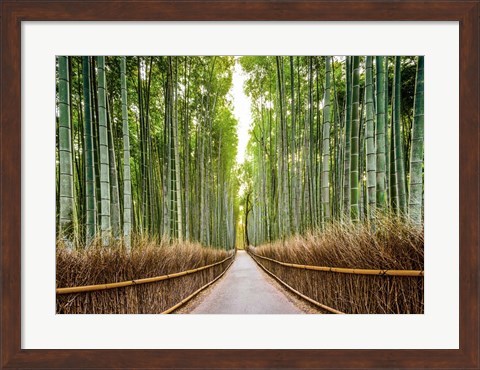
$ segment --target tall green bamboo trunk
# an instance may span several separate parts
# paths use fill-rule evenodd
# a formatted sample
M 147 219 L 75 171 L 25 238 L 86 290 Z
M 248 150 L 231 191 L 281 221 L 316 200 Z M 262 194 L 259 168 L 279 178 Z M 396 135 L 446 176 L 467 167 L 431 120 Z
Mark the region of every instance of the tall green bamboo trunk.
M 193 186 L 192 203 L 193 208 L 192 227 L 195 241 L 200 241 L 200 232 L 201 210 L 201 201 L 198 200 L 201 199 L 200 172 L 200 130 L 201 124 L 196 126 L 194 140 L 195 138 L 194 150 L 194 154 L 193 158 L 195 158 L 194 166 L 193 178 L 194 182 Z
M 293 56 L 289 56 L 290 66 L 290 76 L 291 98 L 291 146 L 290 150 L 292 154 L 292 173 L 291 177 L 292 189 L 292 195 L 291 199 L 292 203 L 292 208 L 293 228 L 295 233 L 298 233 L 299 229 L 298 221 L 299 217 L 298 212 L 298 194 L 297 183 L 296 160 L 295 156 L 296 152 L 295 137 L 296 134 L 295 119 L 296 112 L 295 107 L 295 94 L 294 87 L 295 83 L 294 74 L 295 74 Z M 262 121 L 263 119 L 263 112 L 262 114 Z M 265 217 L 268 219 L 268 216 Z
M 366 159 L 365 147 L 366 147 L 365 133 L 366 129 L 365 120 L 366 122 L 365 115 L 366 89 L 364 88 L 359 90 L 363 92 L 363 98 L 360 105 L 359 124 L 359 148 L 358 163 L 359 185 L 359 219 L 361 222 L 365 222 L 366 199 L 366 194 L 367 192 L 365 188 L 366 182 L 364 178 Z
M 58 56 L 58 74 L 59 80 L 58 84 L 59 108 L 59 131 L 58 135 L 59 155 L 59 175 L 60 181 L 59 191 L 60 193 L 59 198 L 60 202 L 59 207 L 59 235 L 66 241 L 68 246 L 72 247 L 73 238 L 75 235 L 74 197 L 72 151 L 72 134 L 70 112 L 69 75 L 69 68 L 68 57 L 64 56 Z
M 414 118 L 412 132 L 412 141 L 410 161 L 410 178 L 409 201 L 409 214 L 411 219 L 417 224 L 421 224 L 423 219 L 422 215 L 423 207 L 423 169 L 424 147 L 424 57 L 419 55 L 418 59 L 414 103 Z
M 389 99 L 388 89 L 389 85 L 388 70 L 388 57 L 385 57 L 385 205 L 388 209 L 389 201 L 390 177 L 390 145 L 388 137 L 388 121 L 390 116 L 388 108 L 389 106 Z
M 391 166 L 390 161 L 391 147 L 393 147 L 391 139 L 391 132 L 393 132 L 391 125 L 391 115 L 389 109 L 390 103 L 391 103 L 389 95 L 389 60 L 388 56 L 384 57 L 385 61 L 385 114 L 385 157 L 386 163 L 385 167 L 386 171 L 385 178 L 385 186 L 386 208 L 390 208 L 392 203 L 391 195 Z M 388 131 L 390 126 L 390 132 Z
M 359 68 L 360 56 L 353 56 L 353 81 L 352 104 L 352 117 L 351 136 L 350 159 L 350 199 L 351 203 L 350 208 L 350 216 L 353 221 L 359 221 L 359 122 L 359 103 L 360 91 L 359 80 L 360 82 L 359 73 L 360 75 Z
M 393 123 L 393 117 L 391 117 L 390 120 L 390 129 L 389 152 L 389 162 L 388 166 L 389 172 L 389 194 L 391 211 L 394 213 L 398 213 L 398 194 L 396 177 L 395 164 L 395 131 Z M 393 99 L 394 95 L 392 93 L 392 106 L 393 104 Z M 393 116 L 393 108 L 392 110 L 392 116 Z
M 301 59 L 297 55 L 296 59 L 297 63 L 297 70 L 296 68 L 297 76 L 297 118 L 296 120 L 298 128 L 297 132 L 298 134 L 298 145 L 296 146 L 297 152 L 296 170 L 297 178 L 297 195 L 296 193 L 297 201 L 297 205 L 299 213 L 299 217 L 298 221 L 299 225 L 298 229 L 300 233 L 304 230 L 305 226 L 304 218 L 305 214 L 303 207 L 304 203 L 302 198 L 303 194 L 302 187 L 303 186 L 302 179 L 302 173 L 303 163 L 302 150 L 304 147 L 302 144 L 303 137 L 302 110 L 301 78 L 300 70 L 301 68 Z M 269 240 L 274 240 L 273 236 L 271 233 Z M 271 126 L 271 119 L 269 122 Z M 273 163 L 273 160 L 269 161 Z M 272 141 L 270 139 L 270 144 Z
M 386 117 L 385 105 L 386 97 L 385 84 L 386 74 L 384 61 L 385 57 L 377 56 L 376 59 L 376 111 L 376 119 L 377 117 L 376 126 L 375 146 L 376 152 L 376 209 L 382 209 L 385 207 L 386 197 L 385 193 L 386 181 L 386 163 L 385 138 Z
M 267 129 L 269 141 L 268 154 L 269 161 L 268 164 L 268 187 L 269 191 L 268 202 L 268 215 L 267 220 L 268 224 L 267 231 L 267 236 L 269 241 L 273 240 L 275 233 L 274 229 L 275 225 L 275 214 L 274 199 L 275 189 L 273 185 L 275 181 L 274 162 L 273 158 L 274 156 L 272 130 L 272 108 L 269 106 L 267 114 Z M 272 94 L 272 86 L 270 78 L 269 89 L 269 96 L 273 95 Z M 297 169 L 297 174 L 301 173 Z M 297 64 L 298 62 L 298 56 L 297 58 Z
M 310 159 L 308 146 L 309 144 L 308 132 L 309 132 L 308 126 L 309 124 L 308 116 L 306 113 L 304 116 L 303 145 L 302 156 L 302 167 L 304 173 L 303 188 L 303 211 L 302 209 L 304 230 L 312 227 L 311 207 L 310 198 Z
M 279 94 L 279 108 L 280 124 L 278 132 L 279 132 L 279 155 L 280 159 L 279 176 L 280 182 L 279 213 L 281 214 L 280 227 L 282 237 L 285 237 L 290 231 L 290 222 L 288 210 L 288 187 L 287 169 L 286 158 L 287 154 L 286 145 L 286 131 L 285 112 L 284 89 L 285 86 L 283 74 L 283 57 L 276 56 L 278 90 Z
M 275 56 L 277 92 L 273 105 L 277 111 L 275 117 L 275 141 L 277 158 L 276 165 L 277 163 L 276 179 L 277 183 L 276 200 L 276 210 L 278 217 L 275 219 L 279 237 L 284 239 L 285 235 L 284 230 L 283 207 L 283 188 L 282 184 L 283 176 L 283 165 L 282 140 L 281 142 L 282 135 L 281 131 L 283 122 L 283 112 L 281 96 L 281 81 L 279 61 L 279 56 Z M 280 117 L 280 122 L 278 122 L 278 117 Z
M 261 159 L 263 168 L 262 175 L 262 179 L 263 187 L 262 191 L 263 195 L 263 205 L 264 219 L 263 219 L 265 235 L 265 240 L 269 242 L 269 215 L 268 211 L 269 207 L 268 205 L 269 195 L 268 179 L 267 175 L 268 169 L 268 161 L 266 157 L 267 148 L 265 143 L 266 137 L 263 107 L 262 103 L 262 113 L 261 111 L 262 119 L 262 129 L 264 133 L 264 137 L 262 140 L 262 144 Z M 298 213 L 294 213 L 297 215 L 295 226 L 296 231 L 298 227 Z M 297 211 L 294 208 L 293 212 Z M 292 180 L 296 179 L 294 177 Z M 295 194 L 292 195 L 295 196 Z
M 169 121 L 168 125 L 169 135 L 169 142 L 168 146 L 170 162 L 169 161 L 170 183 L 170 198 L 169 202 L 170 206 L 169 225 L 172 238 L 178 236 L 178 228 L 176 214 L 177 210 L 176 205 L 176 198 L 177 196 L 175 166 L 176 165 L 175 158 L 174 139 L 175 106 L 173 73 L 171 57 L 167 57 L 168 63 L 167 70 L 170 87 L 169 92 Z
M 142 234 L 149 231 L 150 222 L 149 217 L 150 211 L 148 202 L 150 198 L 149 189 L 149 172 L 147 167 L 148 165 L 148 144 L 149 140 L 145 114 L 144 109 L 143 84 L 141 76 L 141 70 L 146 66 L 139 55 L 137 58 L 137 91 L 139 115 L 139 139 L 141 157 L 140 161 L 141 175 L 141 194 L 142 198 L 141 205 L 141 210 L 142 218 L 141 220 L 142 226 L 141 230 Z
M 150 96 L 152 77 L 151 79 L 153 57 L 151 57 L 144 59 L 145 76 L 144 91 L 142 98 L 143 104 L 142 113 L 144 117 L 145 135 L 145 145 L 146 151 L 145 156 L 146 192 L 147 196 L 145 198 L 146 202 L 147 228 L 150 234 L 154 234 L 158 232 L 158 225 L 155 218 L 157 205 L 155 198 L 156 193 L 154 183 L 154 176 L 153 171 L 155 162 L 153 159 L 153 150 L 150 117 Z
M 350 220 L 350 153 L 351 131 L 352 103 L 352 95 L 353 91 L 352 80 L 352 71 L 351 67 L 352 63 L 350 56 L 346 56 L 346 108 L 345 119 L 344 142 L 344 172 L 343 195 L 343 207 L 344 211 L 342 216 Z
M 326 72 L 325 89 L 324 95 L 323 118 L 324 122 L 323 127 L 323 136 L 322 161 L 323 159 L 322 168 L 322 172 L 321 185 L 322 189 L 321 196 L 323 217 L 322 218 L 322 224 L 330 221 L 330 184 L 329 180 L 330 176 L 330 82 L 331 78 L 330 61 L 331 57 L 325 57 Z
M 131 234 L 132 226 L 131 222 L 132 218 L 132 204 L 131 181 L 130 154 L 129 129 L 128 120 L 127 86 L 126 77 L 126 58 L 121 56 L 120 65 L 121 95 L 122 113 L 123 152 L 124 158 L 123 188 L 124 199 L 123 216 L 123 231 L 124 241 L 127 249 L 131 249 Z
M 338 93 L 336 85 L 335 58 L 332 59 L 332 73 L 333 79 L 332 83 L 333 87 L 333 121 L 334 149 L 334 154 L 331 161 L 333 166 L 333 175 L 334 183 L 332 201 L 332 217 L 337 220 L 342 219 L 343 205 L 342 192 L 343 186 L 342 182 L 343 176 L 342 141 L 342 120 L 340 116 L 338 98 Z
M 313 127 L 315 128 L 313 134 L 315 145 L 313 145 L 312 162 L 314 163 L 313 170 L 313 174 L 315 178 L 314 186 L 315 198 L 315 213 L 316 227 L 324 225 L 322 206 L 322 171 L 323 149 L 323 135 L 322 131 L 323 127 L 323 107 L 321 107 L 320 102 L 324 97 L 324 91 L 320 94 L 320 73 L 319 62 L 318 60 L 315 70 L 314 108 L 313 117 L 316 123 Z M 333 190 L 335 186 L 335 179 L 331 174 L 336 172 L 333 163 L 329 163 L 329 180 L 330 186 Z M 330 145 L 329 152 L 330 162 L 333 157 L 334 159 L 335 147 Z M 330 207 L 330 215 L 329 219 L 334 215 L 334 205 L 330 199 L 329 203 Z M 330 116 L 330 127 L 334 126 L 334 121 Z M 330 191 L 329 188 L 330 198 L 334 194 L 334 190 Z
M 313 56 L 308 57 L 309 63 L 308 75 L 309 81 L 308 93 L 309 105 L 308 114 L 309 126 L 309 142 L 308 146 L 309 150 L 308 157 L 309 155 L 308 163 L 309 175 L 309 194 L 311 227 L 317 227 L 317 199 L 316 195 L 317 191 L 316 180 L 316 166 L 317 162 L 314 158 L 314 151 L 317 144 L 315 141 L 314 130 L 314 116 L 313 109 L 314 105 L 313 96 Z
M 401 120 L 401 112 L 400 108 L 401 102 L 401 57 L 397 56 L 395 59 L 395 71 L 394 94 L 393 119 L 394 137 L 394 154 L 396 186 L 398 199 L 398 211 L 400 215 L 406 215 L 406 193 L 405 170 L 403 147 L 403 136 Z
M 86 150 L 85 133 L 84 110 L 83 108 L 85 104 L 81 97 L 83 96 L 81 79 L 82 73 L 82 58 L 74 57 L 70 63 L 70 70 L 73 71 L 73 66 L 75 63 L 76 69 L 76 75 L 75 77 L 77 89 L 77 103 L 76 105 L 78 117 L 76 130 L 74 130 L 72 125 L 73 134 L 72 136 L 73 142 L 78 142 L 78 149 L 72 151 L 81 153 L 81 155 L 74 155 L 74 161 L 73 165 L 74 169 L 74 192 L 75 196 L 74 200 L 74 204 L 77 221 L 82 224 L 77 234 L 77 239 L 81 239 L 85 246 L 86 244 L 86 219 L 87 215 L 86 204 L 86 161 L 85 154 Z M 70 81 L 72 81 L 71 91 L 73 89 L 74 79 L 72 72 L 71 72 Z M 72 149 L 76 147 L 72 144 Z M 81 232 L 85 235 L 80 236 Z
M 205 199 L 206 197 L 206 191 L 205 160 L 204 161 L 205 154 L 205 148 L 204 129 L 200 129 L 200 154 L 199 158 L 200 166 L 199 170 L 200 194 L 200 210 L 199 214 L 200 220 L 200 243 L 206 246 L 207 242 L 207 230 L 206 207 L 207 207 Z
M 92 117 L 93 141 L 93 151 L 94 155 L 93 159 L 94 165 L 95 187 L 96 225 L 96 234 L 98 234 L 101 223 L 100 210 L 101 210 L 100 181 L 100 159 L 99 136 L 98 132 L 99 128 L 98 119 L 98 102 L 96 68 L 95 58 L 91 56 L 89 60 L 90 64 L 90 84 L 91 88 L 90 95 Z
M 177 214 L 177 221 L 178 237 L 181 241 L 184 237 L 183 226 L 182 203 L 181 179 L 180 178 L 181 171 L 180 166 L 178 127 L 178 112 L 177 84 L 178 71 L 177 62 L 177 58 L 175 58 L 175 85 L 173 90 L 174 100 L 173 128 L 173 138 L 174 150 L 175 170 L 176 198 Z
M 264 241 L 267 241 L 268 220 L 267 203 L 268 196 L 267 189 L 267 179 L 266 175 L 267 169 L 267 164 L 265 160 L 265 149 L 266 151 L 265 142 L 265 127 L 263 113 L 263 103 L 261 111 L 262 118 L 262 131 L 263 135 L 261 148 L 260 153 L 261 173 L 260 173 L 262 188 L 261 187 L 262 201 L 262 211 L 263 217 L 261 221 L 262 225 L 263 233 L 263 237 Z M 294 215 L 295 209 L 293 209 L 291 214 Z M 294 220 L 294 231 L 295 229 L 295 225 L 297 225 Z M 292 216 L 293 219 L 296 216 Z M 294 195 L 292 193 L 292 198 Z
M 162 234 L 166 239 L 170 238 L 171 232 L 171 170 L 171 113 L 172 109 L 171 78 L 171 71 L 168 65 L 167 66 L 165 85 L 164 103 L 165 105 L 164 130 L 163 141 L 163 217 Z
M 116 162 L 116 158 L 114 146 L 113 131 L 113 121 L 111 118 L 111 109 L 107 99 L 107 120 L 108 136 L 110 179 L 110 212 L 112 232 L 113 237 L 116 239 L 120 238 L 121 232 L 121 227 L 120 204 L 119 193 L 118 174 Z
M 190 172 L 190 166 L 189 162 L 190 158 L 190 150 L 189 127 L 189 102 L 190 82 L 189 64 L 187 64 L 187 57 L 185 57 L 184 62 L 184 85 L 186 86 L 184 100 L 185 98 L 184 125 L 184 184 L 185 182 L 184 189 L 185 215 L 185 236 L 186 240 L 190 240 L 190 178 L 189 180 Z
M 214 238 L 213 242 L 215 246 L 220 247 L 222 246 L 223 232 L 222 232 L 225 228 L 224 217 L 222 220 L 223 212 L 223 199 L 225 182 L 224 181 L 221 163 L 222 159 L 221 157 L 222 139 L 222 133 L 220 133 L 218 145 L 216 167 L 216 196 L 215 203 L 216 201 L 215 224 L 215 229 Z
M 86 227 L 85 231 L 86 235 L 86 246 L 89 246 L 95 237 L 96 233 L 96 212 L 95 181 L 94 158 L 93 133 L 91 103 L 91 99 L 90 95 L 91 91 L 90 80 L 90 61 L 88 56 L 82 57 L 83 77 L 84 112 L 85 121 L 84 128 L 84 138 L 85 144 L 84 148 L 85 164 L 85 192 L 86 223 Z
M 100 191 L 101 207 L 100 211 L 102 244 L 106 246 L 110 244 L 111 230 L 110 207 L 110 190 L 109 159 L 108 136 L 107 121 L 106 98 L 105 58 L 104 56 L 97 56 L 98 82 L 98 110 L 99 132 L 100 171 Z
M 288 132 L 286 114 L 286 98 L 285 87 L 284 64 L 283 57 L 281 57 L 281 77 L 282 85 L 281 83 L 282 97 L 283 116 L 282 135 L 282 142 L 283 164 L 283 181 L 282 179 L 283 187 L 283 205 L 284 209 L 285 225 L 284 229 L 285 229 L 288 236 L 291 232 L 291 218 L 289 204 L 289 179 L 288 170 L 289 166 L 288 161 L 289 154 L 288 145 Z
M 366 61 L 366 79 L 365 83 L 366 93 L 366 130 L 365 134 L 366 146 L 367 195 L 368 206 L 367 211 L 368 219 L 373 220 L 375 216 L 376 194 L 376 159 L 374 133 L 375 129 L 373 99 L 373 56 L 367 56 Z

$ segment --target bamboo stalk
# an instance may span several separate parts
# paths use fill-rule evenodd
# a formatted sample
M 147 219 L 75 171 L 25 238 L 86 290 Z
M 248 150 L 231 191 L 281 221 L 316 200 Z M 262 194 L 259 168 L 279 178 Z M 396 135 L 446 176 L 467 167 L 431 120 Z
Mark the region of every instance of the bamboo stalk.
M 295 268 L 310 270 L 340 273 L 362 275 L 369 275 L 392 276 L 419 277 L 424 277 L 424 271 L 418 270 L 396 270 L 374 269 L 363 269 L 349 268 L 331 267 L 319 266 L 303 265 L 283 262 L 279 261 L 266 257 L 255 254 L 253 252 L 249 251 L 250 254 L 256 257 L 276 263 L 280 265 Z
M 234 256 L 236 254 L 232 254 L 232 256 L 228 257 L 223 260 L 216 263 L 201 267 L 197 268 L 176 273 L 153 277 L 120 282 L 103 284 L 83 286 L 62 288 L 56 288 L 56 294 L 66 294 L 84 292 L 104 290 L 129 286 L 149 283 L 161 281 L 183 276 L 201 271 L 221 264 Z

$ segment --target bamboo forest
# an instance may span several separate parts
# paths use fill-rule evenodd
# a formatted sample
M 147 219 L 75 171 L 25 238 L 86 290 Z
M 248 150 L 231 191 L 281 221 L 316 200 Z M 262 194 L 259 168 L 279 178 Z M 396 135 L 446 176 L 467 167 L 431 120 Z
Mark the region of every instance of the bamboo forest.
M 393 314 L 424 313 L 424 56 L 58 56 L 56 60 L 56 238 L 56 312 L 66 314 L 97 313 L 146 313 L 211 314 L 224 313 L 339 314 L 348 313 Z

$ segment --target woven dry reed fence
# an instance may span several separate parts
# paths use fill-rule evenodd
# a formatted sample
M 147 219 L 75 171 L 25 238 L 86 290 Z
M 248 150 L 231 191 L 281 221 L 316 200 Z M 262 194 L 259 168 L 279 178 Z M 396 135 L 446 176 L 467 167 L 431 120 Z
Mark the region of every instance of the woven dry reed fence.
M 68 261 L 68 256 L 57 253 L 57 288 L 111 283 L 170 274 L 204 266 L 224 260 L 222 263 L 200 271 L 185 275 L 155 282 L 102 290 L 63 294 L 56 294 L 56 312 L 62 314 L 158 314 L 165 311 L 213 280 L 223 272 L 233 260 L 225 252 L 214 255 L 206 255 L 194 260 L 196 252 L 192 254 L 184 261 L 171 255 L 168 262 L 156 263 L 155 257 L 163 257 L 154 252 L 146 252 L 144 257 L 137 255 L 132 262 L 126 263 L 122 260 L 123 252 L 114 251 L 97 259 L 93 267 L 87 266 L 88 258 L 73 258 Z M 139 276 L 133 274 L 141 272 L 148 275 Z M 68 267 L 72 268 L 72 273 L 67 272 Z M 78 277 L 72 279 L 73 274 Z
M 345 313 L 358 314 L 373 314 L 412 313 L 423 313 L 423 274 L 407 272 L 409 276 L 387 275 L 380 272 L 376 274 L 346 273 L 331 271 L 324 271 L 285 265 L 274 260 L 257 255 L 251 253 L 260 264 L 287 284 L 301 293 L 320 303 Z
M 282 265 L 271 259 L 260 256 L 250 252 L 264 267 L 294 289 L 320 303 L 345 313 L 358 314 L 366 314 L 423 313 L 423 274 L 416 273 L 406 276 L 385 275 L 380 273 L 374 274 L 344 273 L 332 271 L 322 271 Z
M 250 253 L 268 270 L 294 289 L 320 303 L 345 313 L 356 314 L 423 314 L 424 306 L 423 297 L 424 283 L 423 274 L 413 273 L 414 276 L 400 276 L 380 274 L 369 274 L 347 273 L 315 270 L 282 265 L 274 260 L 255 254 L 250 247 Z
M 253 253 L 279 261 L 300 265 L 338 267 L 349 269 L 395 270 L 407 270 L 424 271 L 424 235 L 423 226 L 411 223 L 408 219 L 390 214 L 378 214 L 373 228 L 369 223 L 356 223 L 334 222 L 325 226 L 324 230 L 308 232 L 249 249 Z M 266 268 L 291 287 L 303 294 L 320 303 L 345 313 L 364 314 L 378 314 L 411 313 L 420 314 L 424 312 L 424 276 L 410 276 L 365 275 L 325 271 L 318 271 L 284 266 L 269 260 L 260 261 Z

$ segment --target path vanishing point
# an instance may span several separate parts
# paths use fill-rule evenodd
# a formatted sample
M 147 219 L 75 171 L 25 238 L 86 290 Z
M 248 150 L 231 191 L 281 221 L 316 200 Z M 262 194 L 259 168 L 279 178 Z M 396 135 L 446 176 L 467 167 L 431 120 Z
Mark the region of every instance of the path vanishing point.
M 193 314 L 303 314 L 304 312 L 287 299 L 284 293 L 270 282 L 266 275 L 246 252 L 242 251 L 238 251 L 234 262 L 227 272 L 218 282 L 214 284 L 209 293 L 190 313 Z

